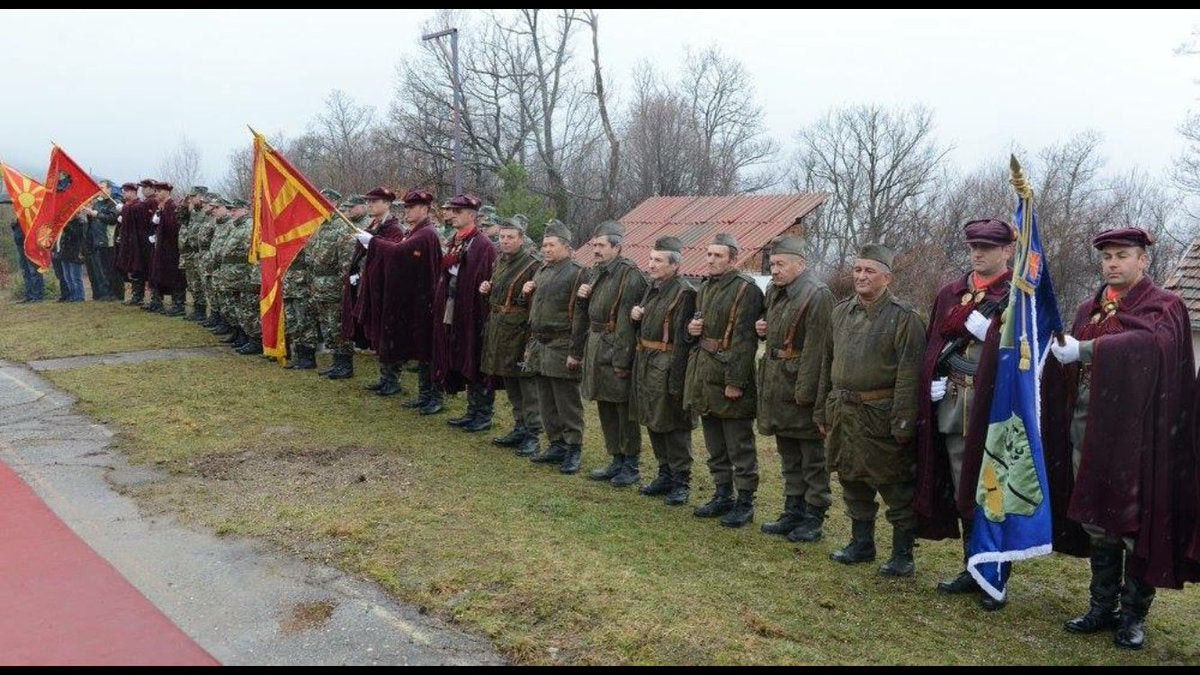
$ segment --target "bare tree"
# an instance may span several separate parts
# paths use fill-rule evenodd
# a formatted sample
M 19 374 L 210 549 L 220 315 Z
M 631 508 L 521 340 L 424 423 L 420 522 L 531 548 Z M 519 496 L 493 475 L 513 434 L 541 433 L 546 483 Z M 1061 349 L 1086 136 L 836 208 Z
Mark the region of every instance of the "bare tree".
M 310 127 L 310 133 L 314 138 L 319 156 L 313 173 L 311 177 L 326 186 L 334 186 L 339 189 L 362 192 L 369 190 L 376 184 L 370 141 L 373 128 L 374 116 L 372 109 L 366 106 L 356 104 L 350 96 L 340 90 L 335 89 L 325 98 L 326 108 Z
M 184 134 L 176 146 L 161 162 L 159 166 L 159 173 L 163 180 L 170 183 L 182 191 L 199 184 L 201 180 L 201 161 L 202 157 L 200 149 Z
M 239 198 L 248 199 L 251 195 L 253 172 L 253 145 L 248 143 L 232 150 L 228 156 L 228 167 L 225 175 L 220 185 L 220 189 L 223 195 L 230 198 Z
M 595 87 L 594 95 L 597 101 L 597 108 L 610 149 L 607 176 L 602 188 L 603 208 L 603 219 L 618 217 L 615 200 L 620 169 L 620 143 L 610 118 L 600 60 L 598 33 L 598 16 L 594 10 L 588 10 L 583 21 L 591 28 Z

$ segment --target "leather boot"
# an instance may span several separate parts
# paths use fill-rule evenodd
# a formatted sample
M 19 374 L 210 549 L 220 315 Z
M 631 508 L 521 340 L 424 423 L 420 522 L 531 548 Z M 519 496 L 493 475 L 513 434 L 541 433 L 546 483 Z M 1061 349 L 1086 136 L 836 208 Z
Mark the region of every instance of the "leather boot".
M 942 593 L 951 594 L 961 594 L 981 592 L 979 585 L 966 569 L 971 526 L 970 521 L 962 520 L 962 529 L 963 570 L 953 579 L 941 581 L 937 584 L 937 590 Z
M 608 465 L 604 467 L 592 470 L 588 476 L 590 480 L 599 481 L 608 481 L 617 475 L 623 466 L 624 460 L 623 455 L 613 455 Z
M 1071 633 L 1090 634 L 1115 629 L 1121 621 L 1118 612 L 1118 598 L 1120 593 L 1124 553 L 1124 548 L 1120 545 L 1093 543 L 1090 553 L 1091 581 L 1089 587 L 1089 609 L 1087 613 L 1064 623 L 1064 628 Z
M 776 521 L 765 523 L 760 528 L 763 533 L 785 535 L 791 532 L 803 522 L 805 511 L 805 505 L 802 496 L 786 495 L 785 499 L 784 510 Z
M 245 355 L 258 355 L 263 353 L 263 348 L 261 336 L 255 337 L 251 337 L 247 336 L 247 341 L 235 351 L 240 354 Z
M 787 539 L 792 542 L 817 542 L 823 537 L 823 524 L 826 517 L 827 507 L 806 504 L 805 516 L 800 525 L 787 534 Z
M 690 471 L 683 471 L 681 472 L 672 472 L 671 477 L 672 481 L 672 485 L 671 489 L 664 498 L 664 503 L 669 506 L 678 506 L 686 504 L 689 500 L 690 496 Z
M 626 487 L 636 484 L 640 479 L 639 455 L 624 455 L 622 466 L 617 473 L 610 480 L 610 484 L 614 487 Z
M 1145 620 L 1155 595 L 1155 588 L 1140 580 L 1127 575 L 1124 589 L 1122 593 L 1119 624 L 1114 633 L 1114 645 L 1122 649 L 1139 650 L 1144 647 L 1146 638 Z
M 296 343 L 294 350 L 294 357 L 289 363 L 286 369 L 301 370 L 307 370 L 316 369 L 315 348 L 307 345 Z
M 561 440 L 551 442 L 544 451 L 531 456 L 531 462 L 540 464 L 555 463 L 561 463 L 565 457 L 567 452 L 567 444 Z
M 755 510 L 754 511 L 755 492 L 751 490 L 739 490 L 734 508 L 722 517 L 720 522 L 723 526 L 733 528 L 739 528 L 748 524 L 753 521 Z
M 205 303 L 194 303 L 192 313 L 185 317 L 186 321 L 201 323 L 207 319 L 207 309 Z
M 905 577 L 910 576 L 915 572 L 915 564 L 913 552 L 915 541 L 914 533 L 893 527 L 892 535 L 892 554 L 889 560 L 879 568 L 879 573 L 888 576 Z
M 537 453 L 539 449 L 539 433 L 527 432 L 515 450 L 515 454 L 520 457 L 531 457 Z
M 735 502 L 733 498 L 733 488 L 731 483 L 716 484 L 714 495 L 708 502 L 694 510 L 694 516 L 704 518 L 710 518 L 724 515 L 734 508 Z
M 501 447 L 516 447 L 520 445 L 527 435 L 527 429 L 523 423 L 517 422 L 512 431 L 503 436 L 495 437 L 491 439 L 491 444 Z
M 834 552 L 830 555 L 831 559 L 842 564 L 852 564 L 873 561 L 876 557 L 876 550 L 874 538 L 875 521 L 852 520 L 852 537 L 850 543 L 845 547 Z
M 566 453 L 560 466 L 560 473 L 568 475 L 577 474 L 581 467 L 581 457 L 582 451 L 581 444 L 568 444 Z
M 672 489 L 674 484 L 673 475 L 668 466 L 663 464 L 658 466 L 658 473 L 655 479 L 650 483 L 640 488 L 639 494 L 647 496 L 660 496 L 669 493 Z
M 353 354 L 334 354 L 333 359 L 333 365 L 326 374 L 329 380 L 348 379 L 354 376 L 353 359 Z

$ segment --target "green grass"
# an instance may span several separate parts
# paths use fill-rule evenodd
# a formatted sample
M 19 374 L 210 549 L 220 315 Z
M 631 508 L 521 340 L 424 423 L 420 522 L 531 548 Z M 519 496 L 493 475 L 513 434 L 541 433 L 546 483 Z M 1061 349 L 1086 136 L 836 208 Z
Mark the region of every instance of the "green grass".
M 1117 651 L 1107 635 L 1080 637 L 1063 633 L 1061 622 L 1086 608 L 1087 562 L 1055 555 L 1016 566 L 1009 607 L 995 614 L 983 613 L 971 597 L 943 597 L 932 591 L 937 580 L 958 571 L 959 542 L 921 543 L 916 576 L 900 580 L 880 578 L 873 563 L 843 568 L 827 558 L 848 537 L 845 516 L 836 500 L 823 542 L 800 546 L 758 533 L 758 524 L 777 515 L 782 502 L 778 458 L 769 439 L 760 439 L 761 486 L 756 525 L 734 532 L 652 499 L 524 461 L 487 443 L 490 434 L 468 435 L 445 426 L 446 415 L 425 418 L 360 390 L 375 374 L 369 357 L 358 357 L 356 380 L 329 382 L 307 372 L 290 372 L 256 357 L 227 356 L 48 372 L 55 384 L 79 396 L 83 411 L 119 429 L 117 443 L 134 460 L 167 470 L 168 478 L 135 490 L 147 510 L 169 512 L 225 535 L 264 538 L 283 548 L 375 580 L 400 598 L 488 636 L 503 654 L 517 663 L 844 664 L 1200 664 L 1196 589 L 1160 593 L 1150 617 L 1150 645 L 1142 654 Z M 605 462 L 593 406 L 588 418 L 584 471 Z M 712 494 L 702 459 L 697 461 L 693 505 Z M 497 400 L 497 432 L 512 424 L 502 394 Z M 59 330 L 60 352 L 89 349 Z M 880 519 L 879 544 L 884 554 L 890 530 Z M 458 414 L 465 403 L 452 398 L 449 413 Z M 5 342 L 0 357 L 17 359 Z M 45 331 L 55 317 L 38 315 Z M 694 455 L 705 453 L 697 432 Z M 77 306 L 58 307 L 67 318 Z M 159 326 L 177 322 L 153 316 Z

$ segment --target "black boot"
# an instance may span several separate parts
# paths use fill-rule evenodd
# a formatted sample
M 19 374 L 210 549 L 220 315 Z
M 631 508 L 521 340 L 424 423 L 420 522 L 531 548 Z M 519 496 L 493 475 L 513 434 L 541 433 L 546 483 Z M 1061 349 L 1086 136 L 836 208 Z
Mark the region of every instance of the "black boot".
M 561 440 L 551 442 L 544 451 L 531 456 L 531 462 L 540 464 L 557 463 L 561 463 L 565 457 L 567 452 L 567 444 Z
M 527 432 L 515 450 L 516 455 L 522 457 L 532 457 L 539 451 L 539 433 Z
M 524 440 L 527 434 L 527 429 L 523 423 L 517 422 L 512 431 L 506 435 L 492 438 L 491 444 L 501 447 L 518 447 Z
M 1090 553 L 1091 580 L 1089 588 L 1089 611 L 1084 615 L 1064 622 L 1064 628 L 1071 633 L 1090 634 L 1115 629 L 1121 621 L 1117 609 L 1121 585 L 1124 551 L 1122 545 L 1093 544 Z
M 186 321 L 201 323 L 207 320 L 207 309 L 205 303 L 194 303 L 192 313 L 184 317 Z
M 492 425 L 492 416 L 485 411 L 480 410 L 476 412 L 475 416 L 465 424 L 459 427 L 464 431 L 470 433 L 475 433 L 490 430 Z
M 750 490 L 739 490 L 736 502 L 734 508 L 721 518 L 721 524 L 726 527 L 737 528 L 743 527 L 753 521 L 754 513 L 754 502 L 755 492 Z
M 710 518 L 724 515 L 734 508 L 735 502 L 733 498 L 733 491 L 732 484 L 728 483 L 716 484 L 715 492 L 713 496 L 708 502 L 694 510 L 694 516 L 704 518 Z
M 396 377 L 394 364 L 386 364 L 381 362 L 379 365 L 379 381 L 365 385 L 363 389 L 376 392 L 382 388 L 392 379 Z
M 873 561 L 876 557 L 876 550 L 874 538 L 875 521 L 852 520 L 852 537 L 850 543 L 845 547 L 834 552 L 830 556 L 833 561 L 845 564 L 852 564 Z
M 801 496 L 786 495 L 785 500 L 784 510 L 776 521 L 765 523 L 760 528 L 763 533 L 785 535 L 797 528 L 803 521 L 805 513 L 805 504 Z
M 234 327 L 221 340 L 221 342 L 228 344 L 233 347 L 236 348 L 244 344 L 244 334 L 240 328 Z
M 581 457 L 582 451 L 581 444 L 568 444 L 566 453 L 560 466 L 560 473 L 568 475 L 577 474 L 581 467 Z
M 664 504 L 671 506 L 677 506 L 686 504 L 689 500 L 690 496 L 690 472 L 686 471 L 671 473 L 672 485 L 671 489 L 664 498 Z
M 966 569 L 971 527 L 970 520 L 962 520 L 962 544 L 964 568 L 953 579 L 941 581 L 937 584 L 937 590 L 942 593 L 951 594 L 961 594 L 981 592 L 979 585 Z
M 616 475 L 611 478 L 610 483 L 613 487 L 626 487 L 636 484 L 640 479 L 639 457 L 636 455 L 623 455 L 623 465 Z
M 429 364 L 417 363 L 418 387 L 418 396 L 402 403 L 402 407 L 412 409 L 423 409 L 429 404 L 433 391 Z
M 380 396 L 392 396 L 403 392 L 399 382 L 399 364 L 387 363 L 380 363 L 380 376 L 379 387 L 375 389 L 375 393 Z
M 202 327 L 210 329 L 216 326 L 220 320 L 220 313 L 214 310 L 211 315 L 207 316 L 206 318 L 199 322 Z
M 911 576 L 915 570 L 915 564 L 913 552 L 915 541 L 914 533 L 893 526 L 892 549 L 891 558 L 878 570 L 882 574 L 888 576 L 904 577 Z
M 247 355 L 258 355 L 263 353 L 263 348 L 261 336 L 255 337 L 247 336 L 246 342 L 236 350 L 238 354 Z
M 421 415 L 431 415 L 440 413 L 444 407 L 444 396 L 440 388 L 433 386 L 430 391 L 429 396 L 424 406 L 417 409 Z
M 167 316 L 176 317 L 184 317 L 186 313 L 183 293 L 179 293 L 175 294 L 172 294 L 172 303 L 170 308 L 162 313 Z
M 129 300 L 123 303 L 124 304 L 132 306 L 139 306 L 143 304 L 145 296 L 145 281 L 133 281 L 131 284 L 131 295 Z
M 805 517 L 800 525 L 787 534 L 787 539 L 792 542 L 815 542 L 820 540 L 823 535 L 822 527 L 826 517 L 827 507 L 805 504 Z
M 646 496 L 659 496 L 667 494 L 672 490 L 674 483 L 672 473 L 667 464 L 661 464 L 658 469 L 658 473 L 655 479 L 650 483 L 640 488 L 639 493 Z
M 1115 646 L 1125 649 L 1139 650 L 1144 647 L 1146 638 L 1145 627 L 1145 620 L 1155 595 L 1155 588 L 1138 579 L 1127 576 L 1123 593 L 1122 592 L 1119 624 L 1114 633 L 1113 641 Z
M 474 412 L 468 408 L 461 417 L 451 418 L 446 421 L 449 426 L 457 427 L 461 427 L 473 421 L 474 419 Z
M 220 321 L 210 329 L 211 333 L 218 336 L 223 336 L 231 334 L 234 330 L 234 326 L 227 321 L 224 317 L 221 317 Z
M 618 474 L 623 466 L 624 459 L 622 455 L 613 455 L 608 465 L 604 467 L 592 470 L 587 477 L 591 480 L 598 481 L 608 481 Z
M 289 363 L 286 369 L 301 370 L 307 370 L 316 369 L 315 348 L 307 345 L 296 343 L 294 350 L 294 357 Z
M 348 379 L 354 376 L 353 358 L 353 354 L 334 354 L 333 359 L 333 365 L 326 374 L 329 380 Z

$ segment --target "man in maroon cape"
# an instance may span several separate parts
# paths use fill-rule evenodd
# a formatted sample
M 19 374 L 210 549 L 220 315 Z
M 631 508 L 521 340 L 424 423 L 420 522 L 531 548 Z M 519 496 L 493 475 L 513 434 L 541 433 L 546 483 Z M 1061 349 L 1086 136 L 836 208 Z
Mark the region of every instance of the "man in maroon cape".
M 153 245 L 148 239 L 153 233 L 152 215 L 159 205 L 155 199 L 157 180 L 145 179 L 135 185 L 128 183 L 122 186 L 124 202 L 121 207 L 119 218 L 119 244 L 117 254 L 117 267 L 131 283 L 131 298 L 123 304 L 132 305 L 140 305 L 144 302 L 146 282 Z M 139 186 L 143 191 L 143 198 L 139 200 L 136 193 Z
M 916 511 L 918 515 L 918 536 L 932 540 L 957 537 L 961 522 L 964 568 L 954 579 L 938 583 L 940 593 L 978 593 L 984 610 L 1000 609 L 1004 603 L 984 594 L 965 568 L 970 531 L 974 516 L 977 483 L 988 425 L 1000 335 L 1001 311 L 1009 296 L 1011 272 L 1008 266 L 1015 251 L 1016 230 L 1006 222 L 986 218 L 964 224 L 965 239 L 972 271 L 941 287 L 930 313 L 919 389 Z
M 428 215 L 434 196 L 426 190 L 412 190 L 404 197 L 405 219 L 412 228 L 401 237 L 372 235 L 368 232 L 356 233 L 355 238 L 368 250 L 355 310 L 364 334 L 379 357 L 381 372 L 379 392 L 383 395 L 399 393 L 398 369 L 406 360 L 417 360 L 420 392 L 417 398 L 403 404 L 424 414 L 434 414 L 441 411 L 443 403 L 441 391 L 433 382 L 431 369 L 433 334 L 433 297 L 441 266 L 442 251 L 433 221 Z M 373 191 L 365 196 L 372 198 Z
M 179 266 L 179 247 L 178 238 L 180 226 L 178 216 L 179 207 L 171 197 L 173 186 L 165 182 L 161 182 L 156 185 L 157 190 L 158 208 L 152 216 L 154 244 L 149 267 L 149 282 L 152 290 L 151 305 L 146 308 L 151 311 L 159 311 L 169 316 L 182 316 L 184 312 L 186 291 L 186 274 Z M 163 305 L 163 298 L 166 294 L 172 297 L 172 307 L 167 311 Z
M 470 433 L 491 429 L 494 404 L 494 391 L 485 375 L 480 372 L 485 326 L 490 309 L 488 299 L 479 289 L 483 282 L 490 280 L 497 255 L 495 246 L 479 227 L 481 200 L 472 194 L 461 194 L 451 199 L 441 207 L 449 216 L 454 233 L 441 260 L 441 269 L 433 302 L 433 378 L 446 392 L 456 393 L 466 388 L 468 405 L 463 417 L 448 420 L 449 424 Z
M 370 223 L 365 231 L 357 234 L 358 242 L 343 287 L 342 324 L 343 337 L 350 339 L 361 339 L 375 350 L 379 361 L 379 380 L 365 387 L 381 396 L 388 396 L 400 393 L 398 374 L 400 364 L 380 348 L 383 318 L 392 308 L 388 305 L 386 277 L 388 262 L 378 251 L 380 247 L 368 248 L 372 240 L 399 242 L 406 237 L 398 219 L 390 214 L 390 207 L 396 198 L 395 192 L 383 187 L 377 187 L 365 195 Z
M 1145 643 L 1145 620 L 1157 588 L 1181 588 L 1184 582 L 1200 579 L 1200 569 L 1187 555 L 1197 512 L 1195 452 L 1190 420 L 1195 380 L 1188 313 L 1180 298 L 1157 287 L 1145 274 L 1152 237 L 1138 228 L 1120 228 L 1099 233 L 1091 242 L 1099 250 L 1105 285 L 1079 307 L 1071 333 L 1050 347 L 1061 368 L 1049 361 L 1043 375 L 1043 430 L 1055 528 L 1054 549 L 1091 558 L 1090 611 L 1065 623 L 1066 630 L 1080 634 L 1113 630 L 1115 646 L 1139 650 Z

